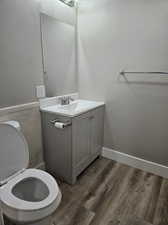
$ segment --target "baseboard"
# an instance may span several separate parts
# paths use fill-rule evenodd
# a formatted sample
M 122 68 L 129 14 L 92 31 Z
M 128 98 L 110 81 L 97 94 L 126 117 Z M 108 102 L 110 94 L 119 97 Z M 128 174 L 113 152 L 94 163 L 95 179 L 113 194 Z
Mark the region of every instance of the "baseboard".
M 134 157 L 134 156 L 119 152 L 109 148 L 103 147 L 102 154 L 103 157 L 114 160 L 115 161 L 128 165 L 142 170 L 155 174 L 161 176 L 165 178 L 168 178 L 168 167 L 164 166 L 160 164 L 145 160 L 140 158 Z

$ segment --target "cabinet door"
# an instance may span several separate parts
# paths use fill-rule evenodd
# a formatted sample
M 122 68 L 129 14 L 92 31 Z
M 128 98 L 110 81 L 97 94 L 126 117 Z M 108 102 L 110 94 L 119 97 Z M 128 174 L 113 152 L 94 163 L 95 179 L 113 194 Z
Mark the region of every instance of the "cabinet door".
M 72 183 L 72 174 L 71 167 L 72 169 L 71 160 L 71 153 L 72 155 L 71 148 L 71 127 L 68 127 L 64 129 L 57 129 L 51 121 L 57 119 L 63 122 L 64 122 L 70 119 L 65 117 L 60 116 L 56 116 L 55 114 L 46 113 L 42 113 L 43 138 L 44 144 L 44 157 L 47 171 L 49 172 L 56 177 L 57 177 L 61 178 L 70 183 Z
M 73 148 L 73 168 L 75 169 L 75 173 L 78 175 L 88 164 L 88 162 L 90 158 L 90 149 L 91 131 L 91 113 L 89 112 L 74 118 L 73 120 L 72 127 Z
M 100 154 L 102 149 L 103 143 L 103 138 L 104 132 L 103 134 L 104 126 L 104 106 L 102 107 L 100 107 L 92 111 L 91 122 L 91 152 L 92 156 Z

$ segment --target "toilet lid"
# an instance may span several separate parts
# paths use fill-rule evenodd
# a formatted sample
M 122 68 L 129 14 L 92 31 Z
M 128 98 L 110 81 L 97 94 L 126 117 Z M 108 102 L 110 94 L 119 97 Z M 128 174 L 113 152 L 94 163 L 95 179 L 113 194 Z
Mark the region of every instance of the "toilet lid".
M 0 124 L 0 184 L 2 184 L 12 176 L 19 172 L 19 171 L 24 169 L 28 167 L 29 159 L 29 152 L 27 143 L 24 137 L 21 132 L 20 132 L 15 128 L 8 124 Z

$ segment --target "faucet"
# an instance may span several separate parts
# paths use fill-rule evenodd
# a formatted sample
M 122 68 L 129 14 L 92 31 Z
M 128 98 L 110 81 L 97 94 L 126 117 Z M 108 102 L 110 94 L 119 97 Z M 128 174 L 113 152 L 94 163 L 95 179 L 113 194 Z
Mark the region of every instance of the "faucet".
M 74 100 L 71 96 L 64 96 L 59 98 L 61 103 L 61 105 L 66 105 L 70 104 L 71 101 L 75 101 Z

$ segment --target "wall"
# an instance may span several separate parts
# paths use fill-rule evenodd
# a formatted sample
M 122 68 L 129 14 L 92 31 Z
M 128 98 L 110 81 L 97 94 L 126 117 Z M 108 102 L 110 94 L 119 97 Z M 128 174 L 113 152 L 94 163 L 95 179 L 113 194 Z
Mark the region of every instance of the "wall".
M 48 16 L 42 14 L 42 24 L 43 38 L 44 58 L 45 72 L 46 70 L 45 79 L 45 83 L 47 96 L 50 97 L 58 95 L 62 95 L 77 92 L 77 80 L 75 64 L 75 27 L 76 26 L 61 22 L 58 20 Z M 75 10 L 73 15 L 75 17 Z M 69 10 L 72 9 L 68 6 Z
M 79 3 L 79 19 L 78 23 L 79 41 L 78 49 L 79 59 L 79 85 L 80 97 L 97 100 L 103 100 L 106 102 L 105 131 L 104 143 L 105 147 L 111 148 L 137 157 L 163 164 L 168 166 L 167 158 L 168 154 L 168 76 L 154 75 L 135 75 L 126 75 L 124 79 L 118 73 L 123 69 L 133 71 L 149 71 L 168 70 L 168 31 L 167 27 L 168 15 L 168 4 L 167 0 L 101 0 L 81 0 Z
M 35 89 L 36 85 L 43 84 L 42 65 L 41 53 L 40 38 L 40 27 L 39 6 L 37 0 L 21 1 L 23 0 L 1 0 L 0 3 L 0 107 L 20 104 L 36 100 L 36 96 Z
M 40 11 L 41 13 L 49 16 L 56 19 L 57 21 L 72 25 L 74 26 L 76 22 L 76 19 L 74 7 L 70 7 L 66 4 L 61 1 L 49 0 L 40 0 Z

